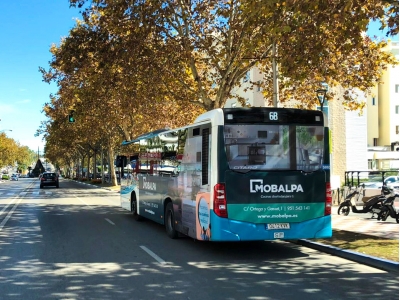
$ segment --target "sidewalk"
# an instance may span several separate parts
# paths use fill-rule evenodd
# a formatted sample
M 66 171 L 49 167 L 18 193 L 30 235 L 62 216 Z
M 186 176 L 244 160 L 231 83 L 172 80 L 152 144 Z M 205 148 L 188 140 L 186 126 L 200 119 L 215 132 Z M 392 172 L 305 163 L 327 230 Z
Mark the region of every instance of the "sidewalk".
M 359 233 L 390 239 L 399 240 L 399 224 L 396 223 L 396 220 L 390 217 L 385 221 L 379 221 L 370 218 L 371 214 L 355 214 L 351 212 L 348 216 L 339 215 L 337 214 L 338 206 L 334 205 L 332 208 L 332 228 L 335 230 L 342 230 Z M 314 242 L 311 240 L 299 240 L 298 244 L 323 252 L 340 257 L 376 268 L 397 274 L 399 274 L 399 263 L 388 260 L 375 257 L 356 252 Z
M 338 215 L 337 216 L 338 206 L 332 206 L 332 228 L 338 230 L 343 230 L 366 234 L 374 236 L 386 238 L 391 239 L 399 239 L 399 224 L 396 223 L 396 220 L 390 217 L 385 221 L 378 221 L 376 218 L 372 219 L 369 217 L 373 214 L 368 213 L 364 214 L 356 214 L 351 212 L 348 216 Z

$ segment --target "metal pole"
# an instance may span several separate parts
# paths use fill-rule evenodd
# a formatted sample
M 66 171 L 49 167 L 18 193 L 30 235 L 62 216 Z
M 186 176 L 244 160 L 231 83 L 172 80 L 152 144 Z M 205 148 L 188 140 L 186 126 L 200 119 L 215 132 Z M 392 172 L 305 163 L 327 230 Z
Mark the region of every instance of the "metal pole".
M 272 49 L 272 59 L 273 79 L 273 107 L 278 107 L 279 97 L 279 92 L 278 77 L 278 73 L 276 59 L 276 46 L 275 42 L 273 42 Z

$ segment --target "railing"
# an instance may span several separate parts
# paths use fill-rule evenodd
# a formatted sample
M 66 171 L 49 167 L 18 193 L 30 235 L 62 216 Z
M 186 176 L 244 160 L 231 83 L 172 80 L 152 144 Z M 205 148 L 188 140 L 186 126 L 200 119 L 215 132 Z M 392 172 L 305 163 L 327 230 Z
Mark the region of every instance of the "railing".
M 399 170 L 397 169 L 392 169 L 392 170 L 370 171 L 346 171 L 345 174 L 345 186 L 332 190 L 332 200 L 334 205 L 340 205 L 341 201 L 342 203 L 346 197 L 352 190 L 360 185 L 360 173 L 365 173 L 377 175 L 380 175 L 382 179 L 382 182 L 384 182 L 385 176 L 386 173 L 393 172 L 399 172 Z M 354 181 L 357 180 L 357 182 Z
M 359 186 L 360 184 L 360 173 L 366 173 L 376 175 L 380 174 L 382 179 L 382 183 L 383 183 L 385 178 L 385 174 L 391 172 L 399 172 L 399 169 L 392 169 L 390 170 L 370 171 L 346 171 L 345 174 L 345 186 L 353 187 L 355 186 Z M 357 179 L 357 183 L 354 182 L 355 179 Z M 357 176 L 356 178 L 354 177 Z

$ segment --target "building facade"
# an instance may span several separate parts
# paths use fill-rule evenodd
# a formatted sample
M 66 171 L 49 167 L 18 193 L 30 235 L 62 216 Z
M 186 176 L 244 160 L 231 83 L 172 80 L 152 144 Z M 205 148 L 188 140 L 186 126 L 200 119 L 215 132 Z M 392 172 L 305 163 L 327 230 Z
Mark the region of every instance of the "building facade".
M 366 107 L 361 111 L 347 111 L 342 104 L 343 89 L 339 87 L 334 87 L 335 98 L 330 101 L 324 109 L 328 118 L 332 137 L 331 172 L 332 188 L 336 189 L 345 183 L 345 171 L 361 171 L 384 170 L 399 168 L 399 154 L 398 150 L 399 136 L 399 126 L 400 118 L 399 114 L 400 94 L 400 65 L 388 67 L 384 72 L 380 83 L 373 89 L 369 96 L 365 97 L 362 92 L 358 94 L 358 101 L 366 101 Z M 243 80 L 241 87 L 236 89 L 234 93 L 243 98 L 248 106 L 259 107 L 267 106 L 260 87 L 256 85 L 251 89 L 251 82 L 259 82 L 263 79 L 263 75 L 256 67 L 248 72 Z M 391 51 L 399 60 L 399 42 L 389 42 L 385 51 Z M 224 107 L 237 107 L 241 106 L 236 99 L 229 99 Z M 295 102 L 291 103 L 285 103 L 285 107 L 294 106 Z M 367 172 L 359 174 L 367 177 Z
M 368 167 L 372 170 L 386 170 L 399 168 L 399 133 L 400 117 L 399 113 L 400 97 L 400 65 L 395 66 L 390 66 L 384 72 L 380 82 L 368 98 L 367 101 L 368 143 Z M 391 52 L 399 61 L 399 42 L 389 42 L 385 51 Z

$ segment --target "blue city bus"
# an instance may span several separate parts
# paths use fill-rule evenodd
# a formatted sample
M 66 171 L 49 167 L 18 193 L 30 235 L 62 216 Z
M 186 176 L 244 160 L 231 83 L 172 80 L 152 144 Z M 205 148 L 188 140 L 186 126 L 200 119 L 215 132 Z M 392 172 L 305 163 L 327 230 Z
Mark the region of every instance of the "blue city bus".
M 329 132 L 323 113 L 319 111 L 281 108 L 224 108 L 210 111 L 199 116 L 193 124 L 175 129 L 163 129 L 141 135 L 134 140 L 122 142 L 122 151 L 128 172 L 121 181 L 121 207 L 131 212 L 136 220 L 149 219 L 164 225 L 169 237 L 175 238 L 182 234 L 199 240 L 216 241 L 290 240 L 297 239 L 328 238 L 332 236 L 331 217 L 330 159 Z

